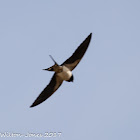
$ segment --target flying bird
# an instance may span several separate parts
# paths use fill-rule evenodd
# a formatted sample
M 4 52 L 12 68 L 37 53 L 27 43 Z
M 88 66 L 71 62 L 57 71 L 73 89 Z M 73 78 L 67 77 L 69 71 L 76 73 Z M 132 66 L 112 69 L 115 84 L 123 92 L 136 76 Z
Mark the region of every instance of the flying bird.
M 75 51 L 72 55 L 71 57 L 70 57 L 64 62 L 60 65 L 57 64 L 57 63 L 51 55 L 50 56 L 53 61 L 54 61 L 54 65 L 49 68 L 43 70 L 52 71 L 54 71 L 55 72 L 50 82 L 37 98 L 30 107 L 33 107 L 38 105 L 47 99 L 60 87 L 63 82 L 63 81 L 72 82 L 73 82 L 74 78 L 73 73 L 72 75 L 72 70 L 76 67 L 84 55 L 89 45 L 89 44 L 92 36 L 92 32 L 80 45 Z

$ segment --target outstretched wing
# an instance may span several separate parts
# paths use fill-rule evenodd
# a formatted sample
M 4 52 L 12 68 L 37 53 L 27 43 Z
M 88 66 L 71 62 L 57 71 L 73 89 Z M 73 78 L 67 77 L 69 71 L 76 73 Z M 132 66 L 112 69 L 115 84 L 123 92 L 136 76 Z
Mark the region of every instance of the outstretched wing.
M 77 65 L 80 61 L 85 53 L 89 45 L 91 39 L 92 33 L 80 44 L 80 45 L 75 51 L 70 58 L 69 58 L 62 64 L 60 65 L 65 65 L 67 67 L 71 70 L 73 70 Z
M 50 82 L 47 86 L 41 93 L 30 107 L 33 107 L 41 103 L 51 96 L 60 86 L 62 84 L 63 80 L 58 77 L 56 73 L 55 73 L 52 78 Z

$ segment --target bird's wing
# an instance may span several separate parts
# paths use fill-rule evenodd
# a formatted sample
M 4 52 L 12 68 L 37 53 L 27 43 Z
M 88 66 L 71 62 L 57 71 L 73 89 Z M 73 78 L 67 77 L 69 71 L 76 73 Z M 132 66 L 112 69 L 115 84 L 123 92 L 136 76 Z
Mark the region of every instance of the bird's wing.
M 73 70 L 77 65 L 80 61 L 85 53 L 89 45 L 91 39 L 92 33 L 80 44 L 80 45 L 75 51 L 70 58 L 69 58 L 62 64 L 60 65 L 65 65 L 67 67 L 71 70 Z
M 55 73 L 52 78 L 50 82 L 46 87 L 41 93 L 30 107 L 33 107 L 41 103 L 51 96 L 55 91 L 59 88 L 63 81 L 60 77 L 58 77 L 56 73 Z

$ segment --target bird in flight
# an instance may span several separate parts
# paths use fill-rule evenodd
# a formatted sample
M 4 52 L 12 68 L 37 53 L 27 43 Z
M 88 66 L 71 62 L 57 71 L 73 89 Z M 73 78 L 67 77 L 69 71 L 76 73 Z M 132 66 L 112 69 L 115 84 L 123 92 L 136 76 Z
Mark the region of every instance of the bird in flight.
M 89 45 L 89 44 L 92 36 L 92 32 L 80 45 L 75 51 L 72 55 L 71 57 L 70 57 L 64 62 L 60 65 L 58 65 L 56 61 L 55 61 L 51 55 L 50 56 L 53 61 L 54 61 L 54 65 L 49 68 L 43 70 L 52 71 L 54 71 L 55 72 L 50 82 L 37 98 L 30 107 L 33 107 L 38 105 L 47 99 L 60 87 L 63 82 L 63 81 L 72 82 L 73 82 L 74 78 L 72 72 L 72 71 L 78 64 L 84 55 Z

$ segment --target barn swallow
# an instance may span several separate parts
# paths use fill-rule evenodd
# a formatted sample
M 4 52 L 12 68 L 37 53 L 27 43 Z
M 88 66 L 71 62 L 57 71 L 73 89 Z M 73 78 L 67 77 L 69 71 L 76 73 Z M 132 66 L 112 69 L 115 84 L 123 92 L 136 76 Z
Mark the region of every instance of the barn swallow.
M 92 32 L 80 45 L 75 51 L 72 55 L 71 57 L 70 57 L 64 62 L 60 65 L 57 64 L 57 63 L 51 55 L 50 56 L 53 61 L 54 61 L 54 65 L 49 68 L 43 70 L 52 71 L 54 71 L 55 72 L 50 82 L 37 98 L 30 107 L 33 107 L 38 105 L 47 99 L 60 87 L 63 82 L 63 81 L 72 82 L 73 82 L 74 78 L 73 73 L 72 75 L 72 70 L 76 67 L 84 55 L 89 45 L 89 44 L 92 36 Z

